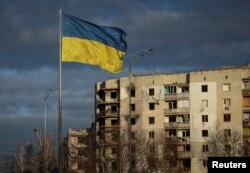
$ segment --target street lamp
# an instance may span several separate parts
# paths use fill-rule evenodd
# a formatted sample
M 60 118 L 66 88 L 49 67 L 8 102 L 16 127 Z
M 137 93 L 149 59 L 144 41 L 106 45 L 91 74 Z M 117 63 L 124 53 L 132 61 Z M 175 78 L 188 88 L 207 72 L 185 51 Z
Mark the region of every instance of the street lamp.
M 47 146 L 46 135 L 46 129 L 47 127 L 46 122 L 47 114 L 46 116 L 47 109 L 46 111 L 47 100 L 50 94 L 55 91 L 59 89 L 48 89 L 45 94 L 44 105 L 44 152 L 45 168 L 45 173 L 47 172 L 47 149 L 46 144 Z
M 136 59 L 140 58 L 144 56 L 153 51 L 153 49 L 146 49 L 144 50 L 139 52 L 133 57 L 132 58 L 130 61 L 129 66 L 129 93 L 130 91 L 129 96 L 129 108 L 128 125 L 128 140 L 129 144 L 128 148 L 129 154 L 129 173 L 132 173 L 132 165 L 131 144 L 131 110 L 132 112 L 131 107 L 131 88 L 132 90 L 131 81 L 131 76 L 132 66 Z

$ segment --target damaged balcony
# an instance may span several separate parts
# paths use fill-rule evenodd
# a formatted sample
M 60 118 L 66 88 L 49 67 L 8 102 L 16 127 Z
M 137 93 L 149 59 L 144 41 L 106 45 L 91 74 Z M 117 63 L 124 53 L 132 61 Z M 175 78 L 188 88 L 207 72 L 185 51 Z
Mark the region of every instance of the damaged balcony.
M 108 111 L 102 111 L 96 114 L 97 115 L 97 119 L 104 118 L 119 118 L 119 114 L 116 110 L 116 112 L 112 112 L 107 110 Z
M 104 90 L 102 89 L 98 91 L 96 97 L 96 101 L 97 105 L 104 104 L 114 104 L 114 103 L 118 104 L 119 102 L 119 91 L 118 87 L 117 89 L 112 88 L 114 89 Z
M 171 122 L 167 123 L 164 123 L 165 127 L 165 129 L 174 129 L 172 128 L 177 129 L 189 129 L 190 127 L 190 123 L 186 123 L 176 122 Z
M 112 126 L 100 126 L 100 131 L 105 133 L 118 132 L 119 132 L 120 127 L 119 129 L 120 126 L 118 125 L 114 125 Z
M 191 152 L 189 151 L 180 151 L 176 154 L 178 155 L 178 159 L 191 158 Z
M 190 137 L 184 137 L 170 136 L 172 137 L 169 136 L 167 137 L 165 137 L 166 143 L 169 144 L 190 144 Z
M 164 96 L 165 94 L 165 100 L 171 100 L 188 99 L 189 97 L 189 84 L 183 83 L 179 83 L 181 84 L 169 85 L 165 85 Z
M 165 94 L 165 100 L 173 100 L 188 99 L 189 97 L 189 92 L 185 92 L 187 93 L 179 93 Z
M 185 107 L 181 108 L 177 108 L 169 109 L 164 109 L 164 114 L 167 115 L 172 115 L 175 114 L 173 115 L 180 114 L 189 114 L 190 112 L 190 108 L 186 108 Z

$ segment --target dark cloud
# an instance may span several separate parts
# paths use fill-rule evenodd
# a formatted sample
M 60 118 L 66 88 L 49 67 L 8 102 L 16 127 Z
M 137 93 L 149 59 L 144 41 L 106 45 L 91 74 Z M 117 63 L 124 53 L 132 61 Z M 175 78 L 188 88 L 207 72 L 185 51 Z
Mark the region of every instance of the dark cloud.
M 130 60 L 139 51 L 149 48 L 154 48 L 153 52 L 136 61 L 133 67 L 133 73 L 139 74 L 155 72 L 177 72 L 201 69 L 216 68 L 227 65 L 238 65 L 250 63 L 250 22 L 250 1 L 246 0 L 204 0 L 156 1 L 148 0 L 144 1 L 90 0 L 75 0 L 69 1 L 65 0 L 51 1 L 38 0 L 34 1 L 26 0 L 0 1 L 0 11 L 1 29 L 0 38 L 1 42 L 0 53 L 0 135 L 5 137 L 0 142 L 0 155 L 14 149 L 24 140 L 32 137 L 32 127 L 43 128 L 44 116 L 44 97 L 46 90 L 50 88 L 54 89 L 58 87 L 59 28 L 59 9 L 83 19 L 97 24 L 114 26 L 122 28 L 127 34 L 128 49 L 125 59 L 123 72 L 119 74 L 112 74 L 101 69 L 97 66 L 69 63 L 63 64 L 62 80 L 63 84 L 63 130 L 66 135 L 68 128 L 79 128 L 90 127 L 94 113 L 94 87 L 96 82 L 128 75 L 128 64 Z M 57 135 L 57 122 L 58 110 L 57 90 L 49 96 L 47 103 L 47 124 L 50 131 Z

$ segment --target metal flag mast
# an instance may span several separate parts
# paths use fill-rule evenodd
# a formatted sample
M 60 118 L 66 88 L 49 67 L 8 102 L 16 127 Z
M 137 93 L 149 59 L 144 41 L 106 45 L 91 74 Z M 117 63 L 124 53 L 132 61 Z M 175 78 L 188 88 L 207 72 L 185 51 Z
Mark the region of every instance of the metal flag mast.
M 62 72 L 62 10 L 59 10 L 59 66 L 58 89 L 58 167 L 59 173 L 62 173 L 62 76 L 61 78 Z

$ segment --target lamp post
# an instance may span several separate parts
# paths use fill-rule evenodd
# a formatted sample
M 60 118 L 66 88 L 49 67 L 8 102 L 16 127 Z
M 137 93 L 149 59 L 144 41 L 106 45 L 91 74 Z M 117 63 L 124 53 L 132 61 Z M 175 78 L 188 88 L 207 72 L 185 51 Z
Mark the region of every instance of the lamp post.
M 48 89 L 45 94 L 44 103 L 44 152 L 45 168 L 45 173 L 47 172 L 47 147 L 46 132 L 47 131 L 46 128 L 47 128 L 46 121 L 47 116 L 46 113 L 47 115 L 47 110 L 46 108 L 47 104 L 47 100 L 50 94 L 55 91 L 59 89 Z
M 128 125 L 128 140 L 129 146 L 128 144 L 129 160 L 129 173 L 132 173 L 132 163 L 131 146 L 131 110 L 132 112 L 131 107 L 131 88 L 132 90 L 131 81 L 131 76 L 132 66 L 136 59 L 140 58 L 144 56 L 153 51 L 153 49 L 146 49 L 144 50 L 139 52 L 133 57 L 132 58 L 129 63 L 129 108 Z

